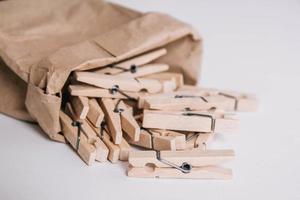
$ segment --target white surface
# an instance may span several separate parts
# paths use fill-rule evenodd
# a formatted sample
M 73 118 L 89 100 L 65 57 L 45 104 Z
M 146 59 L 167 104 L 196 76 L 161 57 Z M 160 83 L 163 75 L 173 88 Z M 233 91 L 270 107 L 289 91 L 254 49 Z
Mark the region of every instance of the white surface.
M 6 200 L 63 199 L 132 199 L 228 199 L 232 200 L 239 199 L 286 199 L 293 200 L 300 199 L 300 177 L 299 173 L 300 163 L 300 138 L 299 125 L 300 97 L 299 93 L 300 77 L 300 38 L 300 1 L 237 1 L 155 0 L 120 0 L 116 1 L 143 11 L 157 10 L 169 13 L 194 25 L 201 33 L 205 42 L 205 50 L 201 84 L 205 86 L 239 90 L 256 93 L 260 99 L 260 109 L 257 113 L 241 114 L 241 129 L 240 134 L 227 136 L 223 135 L 219 136 L 212 147 L 234 148 L 237 154 L 236 160 L 229 165 L 234 170 L 234 179 L 229 181 L 143 179 L 135 179 L 126 177 L 124 164 L 98 164 L 88 168 L 68 146 L 53 142 L 43 135 L 37 126 L 25 123 L 0 115 L 1 136 L 0 143 L 0 199 Z

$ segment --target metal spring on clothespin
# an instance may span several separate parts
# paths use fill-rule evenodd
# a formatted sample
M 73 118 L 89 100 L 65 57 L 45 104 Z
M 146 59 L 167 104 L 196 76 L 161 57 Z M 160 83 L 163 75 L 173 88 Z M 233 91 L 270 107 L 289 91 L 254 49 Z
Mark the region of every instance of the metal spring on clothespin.
M 188 95 L 175 95 L 174 98 L 200 98 L 205 102 L 207 103 L 208 101 L 202 96 Z
M 122 114 L 121 113 L 125 110 L 123 109 L 118 107 L 121 101 L 121 99 L 119 99 L 115 106 L 114 111 L 116 113 Z
M 118 85 L 114 85 L 113 87 L 108 90 L 111 92 L 109 93 L 114 94 L 118 92 L 124 96 L 127 97 L 128 100 L 136 101 L 138 100 L 126 94 L 124 91 L 120 90 L 120 89 Z
M 131 64 L 130 71 L 132 73 L 136 73 L 137 71 L 137 67 L 138 69 L 137 65 L 133 64 L 132 66 Z
M 238 98 L 232 95 L 227 94 L 225 93 L 219 92 L 218 94 L 225 97 L 230 98 L 235 100 L 234 107 L 235 112 L 238 108 Z
M 104 122 L 103 120 L 100 125 L 100 135 L 99 136 L 102 141 L 104 137 L 104 132 L 106 124 L 105 120 Z
M 126 72 L 130 71 L 132 73 L 136 73 L 137 71 L 137 67 L 138 69 L 137 65 L 133 64 L 132 64 L 129 69 L 121 67 L 117 65 L 109 65 L 110 68 L 113 68 L 123 70 L 121 71 Z
M 140 129 L 142 129 L 148 132 L 151 136 L 151 141 L 152 151 L 153 149 L 156 153 L 156 156 L 157 160 L 158 160 L 163 163 L 170 166 L 171 167 L 172 167 L 179 170 L 180 171 L 184 173 L 190 173 L 191 169 L 192 171 L 192 166 L 188 163 L 187 162 L 183 162 L 181 166 L 179 166 L 173 163 L 161 158 L 160 153 L 160 151 L 154 149 L 154 143 L 153 139 L 154 139 L 153 133 L 148 129 L 143 127 Z
M 160 151 L 156 151 L 156 155 L 157 159 L 158 160 L 163 163 L 170 166 L 171 167 L 172 167 L 184 173 L 190 173 L 192 169 L 192 165 L 186 162 L 183 162 L 181 166 L 175 164 L 166 160 L 161 158 Z
M 196 133 L 192 135 L 191 136 L 186 138 L 186 142 L 190 141 L 191 140 L 197 136 L 201 135 L 199 134 L 201 133 Z
M 77 133 L 76 148 L 77 152 L 78 151 L 81 138 L 81 134 L 82 126 L 81 128 L 82 122 L 77 121 L 73 121 L 72 124 L 72 126 L 76 126 L 77 128 Z

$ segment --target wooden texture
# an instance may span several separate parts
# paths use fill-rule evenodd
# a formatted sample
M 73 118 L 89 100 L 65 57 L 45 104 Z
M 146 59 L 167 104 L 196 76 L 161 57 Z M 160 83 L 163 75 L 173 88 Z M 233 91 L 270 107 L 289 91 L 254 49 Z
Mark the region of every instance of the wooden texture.
M 186 94 L 200 95 L 204 97 L 208 102 L 216 104 L 216 107 L 222 109 L 229 111 L 235 111 L 246 112 L 253 111 L 257 110 L 258 105 L 258 101 L 256 97 L 253 95 L 234 91 L 220 90 L 211 88 L 207 88 L 185 85 L 180 88 L 179 87 L 179 92 L 183 92 Z
M 175 138 L 166 136 L 162 136 L 158 135 L 160 136 L 155 136 L 153 139 L 153 149 L 161 151 L 159 150 L 174 150 L 172 151 L 176 150 L 176 147 Z
M 185 162 L 189 163 L 190 165 L 196 167 L 209 166 L 218 165 L 230 161 L 234 159 L 234 150 L 214 150 L 200 151 L 202 150 L 194 151 L 187 151 L 161 151 L 160 154 L 161 158 L 177 165 L 180 166 Z M 134 167 L 143 167 L 150 163 L 158 167 L 170 167 L 170 166 L 156 159 L 156 151 L 134 151 L 130 152 L 129 159 L 129 163 Z
M 214 132 L 223 133 L 237 132 L 239 125 L 239 121 L 234 118 L 225 116 L 224 112 L 217 111 L 213 111 L 205 112 L 207 111 L 195 112 L 189 111 L 188 113 L 205 115 L 205 116 L 183 115 L 188 112 L 178 112 L 160 111 L 156 111 L 144 110 L 143 121 L 143 127 L 148 128 L 163 129 L 183 131 L 206 132 Z
M 215 166 L 197 167 L 192 169 L 190 173 L 183 173 L 180 171 L 176 169 L 172 168 L 160 168 L 152 166 L 148 166 L 141 168 L 137 168 L 130 166 L 127 172 L 128 177 L 143 178 L 166 178 L 187 179 L 231 179 L 232 177 L 232 170 L 230 169 Z
M 98 103 L 96 99 L 90 99 L 89 102 L 89 111 L 87 115 L 87 117 L 92 124 L 97 127 L 100 127 L 100 125 L 104 118 L 104 113 Z
M 185 139 L 185 135 L 173 131 L 167 130 L 156 130 L 158 129 L 153 130 L 149 130 L 147 131 L 143 129 L 141 129 L 140 139 L 137 141 L 133 141 L 132 139 L 128 138 L 129 143 L 138 146 L 149 149 L 160 150 L 173 150 L 173 151 L 177 150 L 181 150 L 185 149 L 186 142 Z M 152 137 L 150 133 L 152 133 Z M 152 146 L 152 142 L 153 140 L 153 144 Z
M 100 138 L 96 138 L 93 143 L 92 143 L 96 150 L 96 161 L 102 162 L 106 162 L 108 157 L 109 151 L 109 150 L 106 145 Z
M 108 160 L 113 163 L 116 163 L 118 161 L 120 154 L 120 150 L 119 146 L 115 144 L 111 141 L 111 137 L 110 137 L 106 128 L 105 126 L 104 129 L 102 129 L 103 137 L 100 134 L 100 130 L 101 128 L 96 128 L 98 127 L 93 126 L 91 122 L 89 122 L 90 126 L 92 127 L 99 137 L 104 143 L 107 147 L 109 151 L 108 156 Z
M 139 66 L 144 65 L 166 54 L 167 53 L 166 49 L 158 49 L 135 57 L 115 64 L 117 66 L 121 68 L 129 70 L 132 65 L 134 65 Z M 123 70 L 118 68 L 110 67 L 107 67 L 94 71 L 96 73 L 106 74 L 110 74 L 112 75 L 117 74 L 123 72 Z
M 181 150 L 185 149 L 186 142 L 186 138 L 184 134 L 173 131 L 167 130 L 155 129 L 157 130 L 153 130 L 161 136 L 170 138 L 172 141 L 174 138 L 175 142 L 175 146 L 174 149 L 155 149 L 158 150 Z
M 129 162 L 128 176 L 134 177 L 185 178 L 206 179 L 228 179 L 232 177 L 232 170 L 218 166 L 234 158 L 234 150 L 212 150 L 207 148 L 207 144 L 211 141 L 216 133 L 229 133 L 236 132 L 239 127 L 239 121 L 233 115 L 233 111 L 251 111 L 257 109 L 257 99 L 252 95 L 236 92 L 184 85 L 183 74 L 173 67 L 169 73 L 169 65 L 155 60 L 166 54 L 166 49 L 159 49 L 97 69 L 86 71 L 75 71 L 70 78 L 69 93 L 71 97 L 71 102 L 64 103 L 66 112 L 75 122 L 81 122 L 81 140 L 78 144 L 77 127 L 72 127 L 71 120 L 63 112 L 61 119 L 64 135 L 74 148 L 80 145 L 78 152 L 84 161 L 90 165 L 96 160 L 102 162 L 108 159 L 112 164 L 120 160 Z M 137 147 L 132 149 L 131 144 Z M 141 148 L 148 149 L 144 152 Z
M 125 99 L 129 98 L 118 92 L 114 93 L 112 93 L 107 89 L 100 88 L 92 86 L 86 85 L 70 85 L 69 88 L 69 92 L 74 96 L 80 96 L 100 98 L 110 98 Z M 138 99 L 139 96 L 144 94 L 142 93 L 144 92 L 124 92 L 124 93 L 133 98 Z
M 206 150 L 207 144 L 209 142 L 212 140 L 215 134 L 213 133 L 199 133 L 199 134 L 196 140 L 195 141 L 195 147 L 203 150 Z
M 196 91 L 192 91 L 178 91 L 160 94 L 146 95 L 143 96 L 138 100 L 141 101 L 139 104 L 141 108 L 149 109 L 164 110 L 169 110 L 178 111 L 186 109 L 195 110 L 208 110 L 214 108 L 222 109 L 229 111 L 233 111 L 235 103 L 234 99 L 226 97 L 217 93 L 211 93 L 201 91 L 201 92 Z
M 140 127 L 135 119 L 132 114 L 132 110 L 130 110 L 126 104 L 122 101 L 121 100 L 118 104 L 118 108 L 123 110 L 122 111 L 120 114 L 121 118 L 121 122 L 122 130 L 124 130 L 133 141 L 138 141 L 140 137 Z
M 118 145 L 120 150 L 119 159 L 119 160 L 124 161 L 128 161 L 129 155 L 132 150 L 131 146 L 129 145 L 127 141 L 123 138 L 121 142 L 122 143 Z
M 216 107 L 215 104 L 210 103 L 201 98 L 192 98 L 186 97 L 188 98 L 174 96 L 168 97 L 164 97 L 148 96 L 144 98 L 144 103 L 143 105 L 144 109 L 163 110 L 177 111 L 181 111 L 186 109 L 195 110 L 208 110 Z
M 152 79 L 141 78 L 137 78 L 123 77 L 100 74 L 89 72 L 75 72 L 74 75 L 77 81 L 100 87 L 101 88 L 110 89 L 117 85 L 122 91 L 137 92 L 142 91 L 140 90 L 145 90 L 150 93 L 157 93 L 161 91 L 162 90 L 162 86 L 160 82 L 156 80 Z
M 75 112 L 78 119 L 85 119 L 88 113 L 89 109 L 89 107 L 88 98 L 80 96 L 75 96 L 77 97 L 72 97 L 71 102 Z
M 105 143 L 109 150 L 108 158 L 110 162 L 115 163 L 119 160 L 120 154 L 120 150 L 119 146 L 115 144 L 111 141 L 110 137 L 105 130 L 104 133 L 103 142 Z
M 156 152 L 152 151 L 139 151 L 131 152 L 129 158 L 129 162 L 130 166 L 127 172 L 128 176 L 132 177 L 171 178 L 180 178 L 203 179 L 228 179 L 232 178 L 232 171 L 228 169 L 217 166 L 218 165 L 231 160 L 234 158 L 234 152 L 231 150 L 217 150 L 201 151 L 196 151 L 161 151 L 161 158 L 178 166 L 185 162 L 190 164 L 192 167 L 190 173 L 184 173 L 156 159 Z
M 162 82 L 168 82 L 166 81 L 174 82 L 175 84 L 175 88 L 173 89 L 177 89 L 183 86 L 184 82 L 183 75 L 181 73 L 169 72 L 163 72 L 161 73 L 157 73 L 146 76 L 146 78 L 154 79 L 159 80 Z
M 82 133 L 82 137 L 86 136 L 85 137 L 88 143 L 95 147 L 96 151 L 96 157 L 95 159 L 100 162 L 103 162 L 107 160 L 108 153 L 108 149 L 105 144 L 101 141 L 92 127 L 89 121 L 85 120 L 80 120 L 81 124 Z M 71 104 L 67 103 L 66 106 L 66 113 L 74 120 L 76 120 L 76 115 L 72 108 Z
M 134 73 L 130 71 L 123 72 L 119 74 L 116 75 L 118 76 L 127 77 L 131 77 L 133 78 L 146 76 L 152 74 L 161 72 L 166 71 L 169 69 L 169 65 L 157 63 L 152 63 L 154 64 L 148 64 L 141 66 L 137 66 L 136 71 Z
M 102 108 L 105 114 L 105 119 L 108 125 L 108 129 L 114 143 L 116 144 L 120 144 L 122 140 L 122 132 L 121 123 L 120 114 L 116 112 L 114 112 L 115 108 L 115 104 L 113 100 L 111 99 L 105 98 L 101 98 L 103 99 L 99 100 Z
M 152 147 L 152 141 L 151 136 L 146 130 L 142 129 L 140 131 L 140 139 L 137 141 L 135 141 L 130 138 L 128 138 L 128 142 L 131 144 L 142 147 L 149 149 L 153 148 Z
M 60 114 L 60 120 L 62 128 L 64 135 L 67 140 L 71 145 L 74 149 L 76 149 L 77 143 L 77 137 L 78 139 L 77 131 L 77 127 L 72 126 L 72 119 L 65 114 L 65 113 L 61 111 Z M 84 136 L 80 138 L 79 147 L 77 151 L 79 155 L 82 159 L 87 165 L 91 165 L 95 162 L 96 156 L 96 149 L 90 144 L 88 142 Z

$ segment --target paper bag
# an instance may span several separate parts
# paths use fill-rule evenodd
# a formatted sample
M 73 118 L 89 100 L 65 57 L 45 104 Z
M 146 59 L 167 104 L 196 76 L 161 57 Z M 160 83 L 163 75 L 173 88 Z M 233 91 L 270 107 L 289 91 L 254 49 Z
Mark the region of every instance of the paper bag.
M 59 122 L 59 111 L 64 100 L 63 96 L 65 87 L 68 83 L 68 79 L 72 71 L 90 70 L 118 62 L 158 48 L 165 47 L 169 53 L 156 61 L 169 64 L 172 71 L 184 73 L 185 83 L 196 84 L 199 73 L 202 48 L 201 39 L 192 27 L 167 15 L 159 13 L 142 13 L 117 5 L 98 0 L 27 0 L 25 1 L 0 1 L 0 53 L 1 59 L 0 94 L 6 98 L 0 98 L 0 111 L 6 114 L 23 120 L 36 121 L 47 134 L 51 138 L 58 141 L 63 141 L 63 136 L 59 134 L 61 130 Z

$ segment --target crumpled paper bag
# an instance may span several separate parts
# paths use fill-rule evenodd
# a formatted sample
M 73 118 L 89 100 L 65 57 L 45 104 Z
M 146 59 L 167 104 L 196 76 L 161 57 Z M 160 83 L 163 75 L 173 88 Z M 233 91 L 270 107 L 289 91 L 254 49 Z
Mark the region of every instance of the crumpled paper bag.
M 63 135 L 58 134 L 61 130 L 59 119 L 59 113 L 62 103 L 62 96 L 65 86 L 72 71 L 88 70 L 101 67 L 121 61 L 158 48 L 165 47 L 169 53 L 156 61 L 171 65 L 171 71 L 182 72 L 186 83 L 196 84 L 200 69 L 200 63 L 202 51 L 202 44 L 201 39 L 195 30 L 189 25 L 162 13 L 142 13 L 114 4 L 98 0 L 28 0 L 24 1 L 13 0 L 0 2 L 0 87 L 0 95 L 5 98 L 0 98 L 0 112 L 4 113 L 19 119 L 30 121 L 36 121 L 47 134 L 51 138 L 58 141 L 64 141 Z

